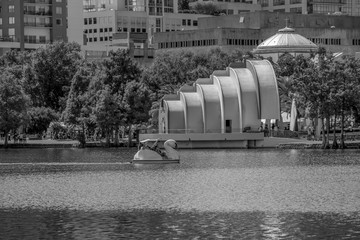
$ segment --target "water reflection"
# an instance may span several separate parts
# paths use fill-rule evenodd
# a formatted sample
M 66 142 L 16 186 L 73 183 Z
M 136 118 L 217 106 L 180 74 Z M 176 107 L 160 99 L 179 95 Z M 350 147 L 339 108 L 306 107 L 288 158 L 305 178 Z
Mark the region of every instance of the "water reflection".
M 355 238 L 360 236 L 360 226 L 359 213 L 339 214 L 329 213 L 325 214 L 315 213 L 282 213 L 254 212 L 229 213 L 209 212 L 173 212 L 147 210 L 131 211 L 106 211 L 98 212 L 59 210 L 49 210 L 45 211 L 35 210 L 4 210 L 0 210 L 0 237 L 4 239 L 51 239 L 55 238 L 68 239 L 142 239 L 146 238 L 155 239 L 261 239 L 324 239 Z
M 121 239 L 170 239 L 174 238 L 187 239 L 283 239 L 356 238 L 360 237 L 360 176 L 359 150 L 340 151 L 302 150 L 182 150 L 182 164 L 137 166 L 128 164 L 136 150 L 128 149 L 109 149 L 105 150 L 87 149 L 50 149 L 46 150 L 26 149 L 23 150 L 0 150 L 0 239 Z

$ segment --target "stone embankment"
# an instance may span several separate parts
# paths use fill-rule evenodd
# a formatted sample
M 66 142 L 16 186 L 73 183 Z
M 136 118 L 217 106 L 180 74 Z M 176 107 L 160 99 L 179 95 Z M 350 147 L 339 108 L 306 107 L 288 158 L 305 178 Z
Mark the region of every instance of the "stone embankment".
M 317 141 L 318 142 L 305 142 L 287 143 L 282 143 L 277 145 L 277 148 L 286 149 L 322 149 L 322 143 Z M 360 141 L 351 141 L 345 143 L 347 149 L 360 149 Z M 331 142 L 330 145 L 331 147 Z
M 9 141 L 7 147 L 8 148 L 62 148 L 79 148 L 80 146 L 78 141 L 76 140 L 55 140 L 47 139 L 45 140 L 28 140 L 24 142 L 17 142 Z M 105 147 L 107 146 L 105 142 L 101 142 L 99 141 L 97 142 L 87 142 L 85 146 L 86 148 L 101 147 Z M 121 142 L 118 146 L 113 145 L 112 143 L 109 147 L 127 147 L 127 142 L 125 143 Z M 0 141 L 0 148 L 4 148 L 4 140 Z M 135 141 L 133 141 L 132 146 L 136 148 L 137 145 Z

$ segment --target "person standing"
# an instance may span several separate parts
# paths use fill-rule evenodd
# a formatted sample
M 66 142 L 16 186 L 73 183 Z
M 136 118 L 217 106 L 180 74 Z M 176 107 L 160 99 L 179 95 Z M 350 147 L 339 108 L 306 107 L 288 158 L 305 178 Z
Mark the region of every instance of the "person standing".
M 269 137 L 269 131 L 268 124 L 265 124 L 264 135 L 265 137 Z

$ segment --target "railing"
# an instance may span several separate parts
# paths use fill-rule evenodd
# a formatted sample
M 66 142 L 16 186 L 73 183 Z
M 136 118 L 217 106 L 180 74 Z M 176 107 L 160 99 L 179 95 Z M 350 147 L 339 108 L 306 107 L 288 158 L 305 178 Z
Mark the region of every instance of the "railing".
M 180 134 L 199 133 L 204 133 L 204 132 L 198 130 L 190 129 L 169 129 L 165 130 L 165 133 L 174 134 Z M 241 132 L 239 128 L 233 128 L 231 129 L 227 129 L 228 131 L 227 130 L 226 132 L 226 128 L 224 133 L 260 133 L 261 132 L 257 130 L 253 130 L 246 128 Z M 157 129 L 139 129 L 140 133 L 145 134 L 156 134 L 161 132 Z M 207 129 L 205 133 L 205 134 L 215 133 L 219 134 L 223 133 L 222 130 L 223 129 Z
M 52 23 L 37 23 L 29 22 L 25 22 L 24 24 L 25 26 L 40 27 L 52 27 Z
M 52 42 L 48 40 L 43 41 L 43 40 L 36 39 L 34 40 L 30 39 L 26 39 L 25 38 L 24 43 L 37 44 L 47 44 Z
M 52 4 L 52 0 L 24 0 L 24 3 L 28 3 L 39 4 Z
M 342 0 L 313 0 L 313 3 L 318 4 L 346 4 L 346 1 Z
M 0 42 L 19 42 L 19 40 L 17 40 L 16 41 L 15 36 L 11 37 L 10 36 L 6 36 L 4 37 L 0 37 Z
M 29 11 L 25 10 L 24 13 L 26 15 L 33 15 L 48 16 L 52 16 L 52 11 L 44 11 L 46 12 L 42 11 Z

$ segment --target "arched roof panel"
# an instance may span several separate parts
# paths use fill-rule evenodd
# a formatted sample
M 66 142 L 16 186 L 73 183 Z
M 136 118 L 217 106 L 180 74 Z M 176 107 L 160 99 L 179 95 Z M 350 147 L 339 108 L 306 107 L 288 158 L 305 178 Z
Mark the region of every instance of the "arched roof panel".
M 203 133 L 204 129 L 203 117 L 202 110 L 202 105 L 199 96 L 199 94 L 195 92 L 180 92 L 180 98 L 183 104 L 184 108 L 185 124 L 185 129 L 186 127 L 188 133 Z
M 197 84 L 196 87 L 198 93 L 199 93 L 201 101 L 202 101 L 203 108 L 202 106 L 204 122 L 204 132 L 207 133 L 220 133 L 221 131 L 221 108 L 219 96 L 218 89 L 215 85 L 203 85 Z

